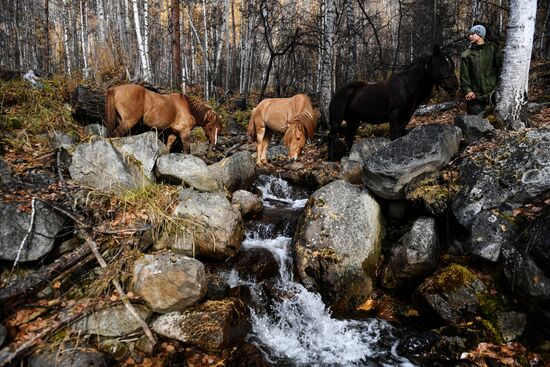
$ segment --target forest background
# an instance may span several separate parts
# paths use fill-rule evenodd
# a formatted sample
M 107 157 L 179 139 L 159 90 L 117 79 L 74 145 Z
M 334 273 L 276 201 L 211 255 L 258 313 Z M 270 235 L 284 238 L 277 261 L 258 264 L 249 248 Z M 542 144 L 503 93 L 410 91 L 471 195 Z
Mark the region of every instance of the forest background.
M 509 12 L 509 0 L 475 0 L 457 1 L 435 0 L 305 0 L 301 1 L 229 0 L 0 0 L 0 68 L 24 71 L 32 69 L 41 75 L 63 74 L 73 79 L 109 86 L 129 82 L 147 82 L 187 92 L 192 91 L 208 100 L 230 93 L 247 96 L 252 92 L 264 96 L 289 96 L 300 92 L 310 95 L 325 115 L 331 94 L 339 87 L 352 80 L 381 80 L 418 58 L 431 52 L 435 43 L 441 45 L 456 61 L 468 44 L 465 37 L 472 24 L 479 22 L 486 26 L 489 33 L 487 38 L 503 46 Z M 533 50 L 533 58 L 550 58 L 550 1 L 538 1 Z

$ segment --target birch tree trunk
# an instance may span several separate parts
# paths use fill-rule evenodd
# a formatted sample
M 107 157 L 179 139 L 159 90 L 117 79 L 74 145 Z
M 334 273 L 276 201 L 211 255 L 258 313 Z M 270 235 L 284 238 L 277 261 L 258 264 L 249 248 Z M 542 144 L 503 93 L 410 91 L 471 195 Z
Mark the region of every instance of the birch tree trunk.
M 205 100 L 209 100 L 209 69 L 208 52 L 209 44 L 208 40 L 207 15 L 207 11 L 206 2 L 207 1 L 203 0 L 203 10 L 204 32 L 204 45 L 203 49 L 204 55 L 204 90 Z
M 151 82 L 152 77 L 150 57 L 149 46 L 149 7 L 148 0 L 143 0 L 144 12 L 143 10 L 144 28 L 144 33 L 143 31 L 144 37 L 143 42 L 144 52 L 148 69 L 149 79 L 146 80 Z
M 322 117 L 321 121 L 323 121 L 328 127 L 329 115 L 328 110 L 333 90 L 333 67 L 334 45 L 335 22 L 336 16 L 336 7 L 335 0 L 324 0 L 325 4 L 325 10 L 323 16 L 324 20 L 323 33 L 321 39 L 323 52 L 321 56 L 320 85 L 320 102 Z
M 83 63 L 83 67 L 82 71 L 84 79 L 89 79 L 88 56 L 88 49 L 87 32 L 87 28 L 84 15 L 85 11 L 85 7 L 84 2 L 86 0 L 81 0 L 79 3 L 80 9 L 81 37 L 82 59 Z
M 225 27 L 225 37 L 226 59 L 225 61 L 226 65 L 225 71 L 224 88 L 227 92 L 230 88 L 229 84 L 230 78 L 230 73 L 232 70 L 232 62 L 230 46 L 230 35 L 229 28 L 230 10 L 232 5 L 230 0 L 225 0 L 225 19 L 224 23 Z
M 105 23 L 105 9 L 103 0 L 98 0 L 97 3 L 97 7 L 98 7 L 97 11 L 98 27 L 99 32 L 98 37 L 100 47 L 103 47 L 106 38 Z
M 181 56 L 180 33 L 180 15 L 179 0 L 171 0 L 171 24 L 172 46 L 172 86 L 181 88 L 182 78 Z
M 65 69 L 67 74 L 71 76 L 71 62 L 69 42 L 68 33 L 69 35 L 68 25 L 70 17 L 69 9 L 67 5 L 67 0 L 63 0 L 63 10 L 62 8 L 63 14 L 62 18 L 63 36 L 64 51 L 65 61 Z
M 497 103 L 495 112 L 498 119 L 505 122 L 508 126 L 515 130 L 522 128 L 526 126 L 526 120 L 523 111 L 527 101 L 528 81 L 533 42 L 537 4 L 537 0 L 510 0 L 510 15 L 508 27 L 501 80 L 497 93 Z
M 144 81 L 150 81 L 151 77 L 150 65 L 149 65 L 141 32 L 139 12 L 138 7 L 137 0 L 132 0 L 133 6 L 135 24 L 136 36 L 137 40 L 140 59 L 141 63 L 141 67 L 142 77 Z

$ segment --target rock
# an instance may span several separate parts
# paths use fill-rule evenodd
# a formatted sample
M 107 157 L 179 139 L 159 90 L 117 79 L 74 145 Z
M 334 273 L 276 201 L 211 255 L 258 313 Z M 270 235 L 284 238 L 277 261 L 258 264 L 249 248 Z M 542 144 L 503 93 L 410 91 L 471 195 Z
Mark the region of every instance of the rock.
M 486 290 L 484 284 L 471 272 L 466 268 L 459 265 L 453 264 L 439 270 L 431 276 L 425 279 L 415 292 L 413 299 L 415 304 L 421 309 L 429 308 L 428 314 L 434 312 L 442 319 L 449 323 L 458 323 L 468 321 L 476 315 L 480 304 L 480 297 Z
M 523 247 L 528 255 L 530 256 L 541 269 L 547 269 L 546 274 L 550 277 L 550 226 L 547 224 L 550 223 L 550 206 L 547 205 L 536 219 L 531 224 L 530 222 L 524 232 L 516 244 L 517 247 L 521 244 L 530 244 L 527 246 Z
M 497 319 L 498 328 L 501 334 L 504 341 L 507 342 L 512 341 L 521 336 L 526 328 L 527 320 L 527 316 L 525 313 L 510 311 L 512 312 L 499 312 L 498 310 L 496 315 Z
M 471 144 L 477 141 L 482 137 L 486 136 L 490 136 L 494 131 L 494 127 L 490 124 L 488 120 L 480 116 L 474 115 L 461 115 L 455 117 L 455 125 L 459 127 L 462 131 L 464 138 L 466 144 Z
M 250 330 L 249 311 L 242 301 L 235 298 L 229 298 L 221 301 L 207 301 L 182 312 L 175 312 L 163 315 L 153 322 L 152 327 L 155 332 L 166 337 L 182 341 L 187 344 L 195 345 L 207 352 L 218 353 L 224 349 L 233 347 L 242 342 Z
M 240 189 L 249 190 L 256 178 L 256 166 L 251 154 L 246 151 L 240 151 L 229 157 L 209 166 L 209 170 L 215 175 L 224 188 L 232 192 L 234 192 Z
M 250 192 L 243 190 L 238 190 L 233 193 L 231 202 L 233 206 L 239 209 L 243 217 L 252 216 L 259 213 L 263 210 L 263 204 L 260 198 Z
M 472 254 L 489 261 L 496 262 L 499 260 L 502 246 L 516 236 L 516 226 L 509 219 L 512 215 L 505 216 L 495 210 L 491 211 L 486 210 L 479 213 L 473 221 L 471 228 L 471 241 L 470 245 Z
M 72 331 L 78 333 L 98 335 L 112 337 L 124 336 L 140 329 L 139 323 L 127 309 L 123 304 L 119 306 L 112 307 L 97 311 L 73 323 L 70 327 Z M 151 313 L 146 307 L 138 305 L 134 305 L 134 307 L 143 320 L 147 320 Z
M 259 282 L 279 275 L 279 261 L 270 250 L 262 247 L 252 247 L 240 252 L 234 261 L 235 261 L 235 270 L 237 270 L 242 278 L 252 278 Z
M 0 186 L 5 185 L 11 184 L 12 183 L 16 181 L 13 177 L 13 176 L 9 167 L 4 160 L 0 156 Z
M 194 156 L 206 156 L 208 153 L 209 147 L 209 143 L 205 142 L 191 142 L 190 145 L 190 154 Z
M 507 208 L 512 208 L 532 201 L 550 190 L 550 129 L 539 129 L 526 131 L 510 136 L 502 136 L 486 149 L 477 151 L 464 159 L 458 168 L 460 175 L 460 189 L 452 204 L 452 209 L 459 222 L 468 229 L 481 211 L 499 207 L 505 203 Z
M 146 176 L 142 174 L 142 168 L 138 165 L 130 164 L 121 153 L 116 150 L 110 142 L 102 140 L 88 143 L 80 144 L 73 155 L 72 161 L 69 169 L 71 177 L 73 180 L 83 185 L 110 192 L 121 193 L 127 190 L 136 189 L 150 183 Z
M 200 191 L 211 192 L 218 191 L 219 187 L 215 177 L 209 170 L 207 165 L 201 159 L 189 154 L 176 153 L 172 153 L 159 158 L 156 163 L 156 174 L 159 179 L 166 180 L 173 184 L 184 184 L 192 187 Z
M 120 340 L 114 339 L 106 339 L 108 340 L 103 340 L 99 343 L 98 348 L 101 352 L 105 353 L 111 356 L 118 361 L 123 361 L 130 355 L 130 351 L 128 345 Z
M 240 248 L 241 243 L 244 238 L 244 226 L 241 213 L 233 207 L 224 195 L 220 193 L 200 193 L 184 189 L 180 195 L 180 202 L 175 209 L 173 215 L 184 220 L 187 224 L 181 227 L 178 235 L 181 240 L 194 245 L 197 253 L 213 258 L 222 259 L 233 256 Z
M 69 219 L 64 215 L 54 210 L 49 206 L 36 199 L 33 227 L 32 225 L 32 231 L 28 236 L 19 256 L 18 262 L 34 261 L 41 258 L 50 252 L 56 244 L 62 240 L 58 235 L 62 233 L 62 229 L 66 227 Z M 0 200 L 0 259 L 11 261 L 15 261 L 22 242 L 29 232 L 29 228 L 31 221 L 31 213 L 20 211 L 16 204 L 6 203 Z
M 204 266 L 201 262 L 192 258 L 167 252 L 150 255 L 145 255 L 139 260 L 135 262 L 132 281 L 132 286 L 135 293 L 141 296 L 153 311 L 163 313 L 183 310 L 201 300 L 207 292 L 206 276 Z
M 372 279 L 380 254 L 383 231 L 380 207 L 368 191 L 340 180 L 323 187 L 310 196 L 295 234 L 293 244 L 295 251 L 295 272 L 299 281 L 308 289 L 320 293 L 325 303 L 336 313 L 343 313 L 362 304 L 372 289 Z
M 434 172 L 445 166 L 458 151 L 459 145 L 462 135 L 459 128 L 453 126 L 431 125 L 424 125 L 414 129 L 407 135 L 393 141 L 385 147 L 377 151 L 365 160 L 363 171 L 363 181 L 368 188 L 381 197 L 394 200 L 405 198 L 405 186 L 414 178 L 426 172 Z
M 457 187 L 445 179 L 442 172 L 438 171 L 420 175 L 411 180 L 405 187 L 405 197 L 407 201 L 411 202 L 414 206 L 435 217 L 441 217 L 447 213 L 449 200 L 456 194 Z
M 275 161 L 281 159 L 285 160 L 288 156 L 288 150 L 286 146 L 278 144 L 279 145 L 273 145 L 269 147 L 268 146 L 267 155 L 268 161 Z
M 550 279 L 531 257 L 518 250 L 512 243 L 506 243 L 502 248 L 502 260 L 504 273 L 512 290 L 517 294 L 530 296 L 535 298 L 546 299 L 550 297 Z
M 134 136 L 130 136 L 119 138 L 111 139 L 113 146 L 125 157 L 125 161 L 129 164 L 132 162 L 141 169 L 141 174 L 145 176 L 148 181 L 152 183 L 156 183 L 156 176 L 154 170 L 157 159 L 168 153 L 168 150 L 164 143 L 158 139 L 157 133 L 154 131 L 150 131 L 145 133 Z
M 340 172 L 343 179 L 353 184 L 363 184 L 362 175 L 364 161 L 376 151 L 386 146 L 390 143 L 389 139 L 379 137 L 377 138 L 370 138 L 354 143 L 350 151 L 349 157 L 341 159 L 341 168 Z
M 66 343 L 53 350 L 44 350 L 33 353 L 27 360 L 29 367 L 108 367 L 113 365 L 113 361 L 106 355 L 96 350 L 85 343 L 79 343 L 77 346 L 71 343 Z
M 207 292 L 205 298 L 209 300 L 220 300 L 228 297 L 230 288 L 228 284 L 221 276 L 216 273 L 210 273 L 206 275 L 207 279 L 207 288 L 208 286 Z
M 48 135 L 48 143 L 53 150 L 62 148 L 68 150 L 70 150 L 74 146 L 77 141 L 77 139 L 62 132 L 55 131 Z
M 397 288 L 406 286 L 423 276 L 428 274 L 436 268 L 440 249 L 440 245 L 436 229 L 436 224 L 434 218 L 422 217 L 415 221 L 409 233 L 407 233 L 392 247 L 388 262 L 383 271 L 381 277 L 382 285 L 387 288 Z

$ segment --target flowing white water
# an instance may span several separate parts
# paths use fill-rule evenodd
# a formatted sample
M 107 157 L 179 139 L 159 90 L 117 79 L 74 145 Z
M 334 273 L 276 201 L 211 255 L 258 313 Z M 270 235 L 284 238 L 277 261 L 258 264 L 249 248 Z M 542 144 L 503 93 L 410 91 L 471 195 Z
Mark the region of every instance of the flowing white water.
M 274 364 L 301 366 L 414 366 L 411 362 L 395 353 L 396 340 L 392 335 L 392 327 L 384 321 L 374 319 L 368 320 L 340 320 L 333 318 L 318 294 L 311 292 L 292 280 L 292 260 L 289 249 L 291 238 L 272 233 L 273 238 L 260 238 L 270 230 L 257 230 L 247 232 L 247 237 L 242 245 L 244 249 L 252 247 L 263 247 L 269 249 L 280 262 L 280 279 L 275 286 L 284 296 L 272 303 L 268 313 L 252 309 L 252 332 L 249 339 L 255 342 L 267 353 Z M 281 191 L 287 193 L 287 197 L 277 197 L 278 204 L 284 201 L 289 209 L 296 208 L 297 200 L 304 205 L 307 199 L 293 199 L 288 184 L 280 179 L 267 179 L 259 188 L 264 194 L 264 200 L 273 200 L 272 182 L 285 189 Z M 231 288 L 242 283 L 248 285 L 257 300 L 262 292 L 261 286 L 249 280 L 241 279 L 236 270 L 224 275 Z

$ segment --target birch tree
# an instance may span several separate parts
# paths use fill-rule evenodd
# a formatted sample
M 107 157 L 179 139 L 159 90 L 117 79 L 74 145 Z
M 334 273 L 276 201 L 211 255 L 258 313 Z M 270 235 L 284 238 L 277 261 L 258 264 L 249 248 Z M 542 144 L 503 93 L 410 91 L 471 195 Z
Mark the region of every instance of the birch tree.
M 505 122 L 508 126 L 514 129 L 524 128 L 526 123 L 523 111 L 527 100 L 529 70 L 533 43 L 537 5 L 537 0 L 510 0 L 510 17 L 508 26 L 501 79 L 500 85 L 497 92 L 497 97 L 496 114 L 498 119 Z
M 151 71 L 146 52 L 146 50 L 142 36 L 140 22 L 139 11 L 138 7 L 137 0 L 132 0 L 134 14 L 136 37 L 137 39 L 139 55 L 141 63 L 141 68 L 142 76 L 145 81 L 150 81 L 151 77 Z
M 80 34 L 81 40 L 82 55 L 83 67 L 82 71 L 84 79 L 89 79 L 88 56 L 87 23 L 85 15 L 85 0 L 81 0 L 79 3 L 80 18 L 81 30 Z
M 328 126 L 329 117 L 328 110 L 333 90 L 333 66 L 334 44 L 334 39 L 336 16 L 336 7 L 335 0 L 323 0 L 324 4 L 323 23 L 321 41 L 320 73 L 319 77 L 320 85 L 320 104 L 322 116 L 321 120 Z

